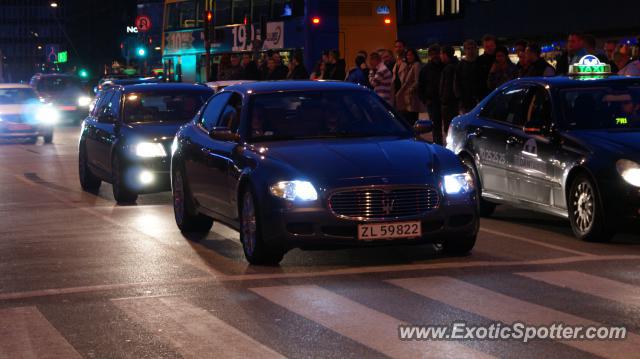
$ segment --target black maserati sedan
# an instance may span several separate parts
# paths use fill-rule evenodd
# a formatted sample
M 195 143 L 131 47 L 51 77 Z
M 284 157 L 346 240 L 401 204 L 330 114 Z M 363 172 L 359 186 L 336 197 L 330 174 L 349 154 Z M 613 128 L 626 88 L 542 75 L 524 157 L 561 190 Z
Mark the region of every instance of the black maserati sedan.
M 87 118 L 83 121 L 79 145 L 79 170 L 80 182 L 83 190 L 96 193 L 103 180 L 112 184 L 114 197 L 118 203 L 131 203 L 137 200 L 138 194 L 170 190 L 170 146 L 179 127 L 193 118 L 200 108 L 213 94 L 213 90 L 204 85 L 151 83 L 123 86 L 116 86 L 100 92 L 94 107 Z
M 568 219 L 576 237 L 586 241 L 607 241 L 619 230 L 633 227 L 640 222 L 640 78 L 613 77 L 573 77 L 533 78 L 515 80 L 498 89 L 469 113 L 454 119 L 449 129 L 447 147 L 456 153 L 477 177 L 478 190 L 481 194 L 480 209 L 481 215 L 491 215 L 496 205 L 505 204 L 554 215 Z
M 439 243 L 447 254 L 466 254 L 473 248 L 479 228 L 474 184 L 466 169 L 454 154 L 442 147 L 421 140 L 417 134 L 430 131 L 430 121 L 420 121 L 412 130 L 383 101 L 368 89 L 356 85 L 336 82 L 284 81 L 241 84 L 227 87 L 209 100 L 192 122 L 180 127 L 172 146 L 172 188 L 175 219 L 182 232 L 208 233 L 215 219 L 239 231 L 246 259 L 253 264 L 278 264 L 288 250 L 294 248 L 310 249 L 399 244 Z

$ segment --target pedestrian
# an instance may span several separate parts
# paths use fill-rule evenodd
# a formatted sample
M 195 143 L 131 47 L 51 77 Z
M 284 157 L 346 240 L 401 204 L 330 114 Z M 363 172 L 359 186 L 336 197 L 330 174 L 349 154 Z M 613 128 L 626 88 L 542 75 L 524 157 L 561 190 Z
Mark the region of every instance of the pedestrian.
M 608 59 L 604 53 L 604 52 L 600 51 L 596 49 L 597 43 L 596 39 L 593 35 L 589 34 L 585 34 L 584 37 L 585 51 L 589 54 L 596 56 L 602 63 L 608 63 Z
M 392 105 L 391 85 L 392 81 L 392 73 L 383 62 L 379 53 L 374 52 L 369 55 L 369 82 L 375 93 L 390 105 Z
M 441 60 L 441 47 L 437 43 L 429 47 L 427 52 L 428 58 L 428 62 L 422 69 L 419 76 L 418 87 L 421 100 L 426 108 L 429 118 L 433 122 L 434 136 L 434 142 L 442 145 L 442 120 L 440 96 L 439 92 L 441 76 L 445 66 Z
M 486 87 L 486 80 L 481 77 L 477 60 L 478 56 L 478 48 L 475 40 L 468 39 L 464 42 L 463 46 L 464 54 L 464 58 L 458 63 L 455 77 L 454 88 L 456 96 L 459 100 L 461 113 L 466 113 L 472 110 L 481 99 L 481 90 Z
M 483 98 L 490 93 L 491 89 L 487 86 L 487 80 L 492 67 L 495 63 L 497 44 L 497 40 L 495 36 L 490 34 L 483 35 L 482 41 L 484 53 L 478 57 L 478 67 L 479 77 L 485 80 L 481 85 L 479 90 L 480 92 L 479 94 L 480 98 Z
M 413 126 L 418 119 L 422 108 L 419 96 L 418 87 L 418 82 L 420 73 L 422 66 L 418 53 L 415 49 L 408 49 L 405 54 L 404 65 L 404 71 L 399 73 L 401 77 L 400 80 L 401 85 L 399 89 L 394 92 L 395 107 L 398 112 L 400 112 L 409 125 Z
M 518 70 L 509 57 L 509 52 L 507 48 L 502 45 L 495 50 L 495 60 L 489 72 L 487 83 L 488 89 L 492 91 L 494 90 L 503 84 L 517 77 Z
M 287 79 L 294 80 L 304 80 L 309 79 L 309 74 L 304 65 L 303 59 L 303 55 L 300 51 L 296 51 L 293 55 L 289 64 L 289 71 L 287 75 Z
M 514 51 L 518 58 L 518 63 L 516 64 L 517 70 L 517 77 L 521 77 L 525 75 L 528 70 L 529 65 L 527 62 L 526 55 L 525 51 L 528 44 L 526 40 L 521 39 L 516 41 L 514 45 Z
M 400 89 L 402 85 L 402 80 L 406 75 L 406 70 L 405 53 L 406 49 L 404 41 L 400 40 L 396 40 L 394 45 L 395 55 L 395 60 L 392 69 L 393 78 L 392 83 L 392 88 L 394 100 L 395 100 L 395 95 Z
M 269 49 L 264 55 L 259 65 L 260 75 L 261 73 L 260 79 L 265 79 L 269 70 L 268 69 L 268 63 L 269 59 L 271 59 L 274 53 L 274 51 L 270 49 Z
M 231 63 L 229 70 L 229 76 L 230 80 L 240 80 L 242 76 L 242 72 L 241 59 L 238 55 L 234 54 L 232 54 L 230 59 L 230 63 Z
M 551 77 L 556 75 L 556 71 L 541 55 L 541 49 L 539 45 L 534 43 L 530 43 L 527 47 L 525 53 L 526 53 L 527 61 L 530 65 L 525 76 L 523 77 Z
M 337 49 L 329 50 L 328 59 L 330 65 L 330 69 L 326 70 L 327 77 L 325 78 L 331 80 L 344 81 L 346 77 L 346 64 L 344 60 L 340 58 L 339 52 Z
M 562 53 L 556 60 L 557 63 L 556 68 L 556 73 L 562 75 L 566 75 L 569 70 L 569 66 L 573 64 L 578 62 L 583 56 L 588 55 L 585 49 L 584 36 L 580 33 L 574 32 L 569 34 L 567 42 L 567 48 Z
M 217 81 L 228 81 L 232 79 L 233 72 L 231 68 L 231 58 L 230 54 L 222 54 L 218 67 L 217 76 Z
M 621 76 L 640 76 L 640 60 L 631 61 L 631 57 L 630 56 L 629 51 L 623 52 L 618 50 L 614 55 L 614 61 L 619 69 L 620 69 L 617 74 Z
M 328 50 L 327 52 L 326 50 L 322 52 L 320 60 L 317 62 L 310 77 L 311 80 L 319 80 L 324 79 L 326 71 L 326 64 L 328 61 Z
M 369 70 L 366 59 L 368 58 L 368 54 L 367 51 L 363 50 L 361 50 L 357 52 L 356 56 L 361 56 L 363 57 L 365 61 L 360 65 L 360 67 L 364 75 L 367 80 L 367 84 L 368 84 Z
M 391 71 L 395 66 L 395 59 L 392 51 L 387 49 L 383 49 L 379 51 L 379 53 L 386 67 Z
M 458 60 L 455 54 L 454 48 L 450 46 L 445 46 L 441 51 L 441 60 L 444 66 L 441 77 L 439 93 L 440 97 L 442 122 L 442 129 L 434 129 L 433 138 L 435 143 L 444 145 L 443 132 L 446 133 L 453 118 L 459 114 L 459 102 L 454 90 L 455 84 L 455 76 L 458 65 Z
M 355 59 L 355 66 L 349 73 L 346 80 L 348 82 L 355 83 L 360 85 L 369 87 L 369 81 L 367 77 L 362 69 L 361 65 L 366 62 L 366 58 L 361 55 L 357 55 Z
M 256 81 L 260 79 L 260 73 L 257 65 L 255 61 L 254 61 L 249 53 L 244 53 L 242 56 L 242 60 L 241 64 L 242 68 L 241 76 L 240 80 L 247 80 Z
M 274 54 L 271 59 L 267 59 L 267 73 L 264 80 L 269 81 L 273 81 L 286 79 L 287 73 L 286 66 L 284 71 L 282 70 L 276 59 Z
M 616 65 L 614 60 L 614 56 L 617 49 L 618 44 L 617 41 L 613 40 L 606 40 L 604 44 L 604 46 L 603 50 L 608 61 L 607 61 L 611 66 L 612 73 L 617 73 L 619 70 Z

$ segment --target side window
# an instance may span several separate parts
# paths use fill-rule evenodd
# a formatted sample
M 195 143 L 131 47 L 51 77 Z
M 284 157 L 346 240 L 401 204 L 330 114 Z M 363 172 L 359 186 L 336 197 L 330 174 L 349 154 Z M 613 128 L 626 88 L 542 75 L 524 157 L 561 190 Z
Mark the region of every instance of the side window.
M 547 127 L 550 125 L 552 118 L 552 107 L 550 95 L 546 89 L 542 87 L 538 87 L 532 90 L 532 100 L 529 106 L 526 123 L 525 127 L 529 127 L 542 128 Z
M 228 100 L 232 93 L 226 92 L 222 92 L 211 99 L 206 106 L 201 117 L 198 122 L 205 130 L 210 131 L 214 127 L 215 127 L 222 112 Z
M 242 98 L 239 94 L 235 93 L 231 96 L 228 102 L 225 106 L 221 116 L 217 124 L 218 127 L 225 127 L 231 130 L 231 132 L 237 132 L 240 124 L 242 104 Z
M 110 99 L 108 105 L 109 111 L 114 118 L 119 118 L 120 112 L 120 106 L 121 94 L 123 94 L 119 91 L 114 91 L 113 95 Z
M 113 94 L 113 90 L 108 90 L 110 91 L 103 91 L 97 100 L 92 115 L 95 117 L 97 117 L 104 113 L 105 110 Z
M 517 126 L 523 126 L 525 121 L 528 108 L 528 95 L 527 97 L 528 87 L 521 87 L 517 86 L 506 89 L 492 98 L 487 104 L 480 114 L 481 116 L 491 120 L 502 122 Z

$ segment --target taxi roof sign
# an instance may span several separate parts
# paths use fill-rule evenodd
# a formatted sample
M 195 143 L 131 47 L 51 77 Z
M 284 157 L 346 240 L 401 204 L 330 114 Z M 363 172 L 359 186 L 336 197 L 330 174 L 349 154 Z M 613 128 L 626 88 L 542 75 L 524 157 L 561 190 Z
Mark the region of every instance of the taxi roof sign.
M 611 67 L 609 64 L 603 63 L 594 55 L 585 55 L 580 59 L 578 63 L 570 65 L 569 70 L 569 75 L 574 76 L 583 76 L 606 75 L 611 74 Z

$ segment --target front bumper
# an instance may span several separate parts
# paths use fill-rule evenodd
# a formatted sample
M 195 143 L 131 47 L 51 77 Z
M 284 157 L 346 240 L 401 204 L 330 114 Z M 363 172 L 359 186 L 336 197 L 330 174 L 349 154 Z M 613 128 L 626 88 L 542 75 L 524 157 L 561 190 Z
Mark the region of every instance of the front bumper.
M 477 207 L 471 198 L 454 202 L 443 200 L 440 206 L 420 216 L 410 217 L 388 221 L 360 221 L 340 218 L 335 215 L 323 204 L 316 207 L 300 207 L 288 206 L 278 199 L 270 198 L 270 203 L 263 207 L 262 218 L 262 231 L 264 240 L 271 245 L 286 248 L 323 249 L 349 247 L 361 247 L 434 243 L 442 243 L 448 240 L 475 235 L 478 231 L 479 223 Z M 419 220 L 422 224 L 422 234 L 421 238 L 366 241 L 358 240 L 357 229 L 359 224 L 403 222 Z
M 170 157 L 163 158 L 131 159 L 127 161 L 125 169 L 125 175 L 129 188 L 140 194 L 147 194 L 168 191 L 171 189 L 170 178 Z

